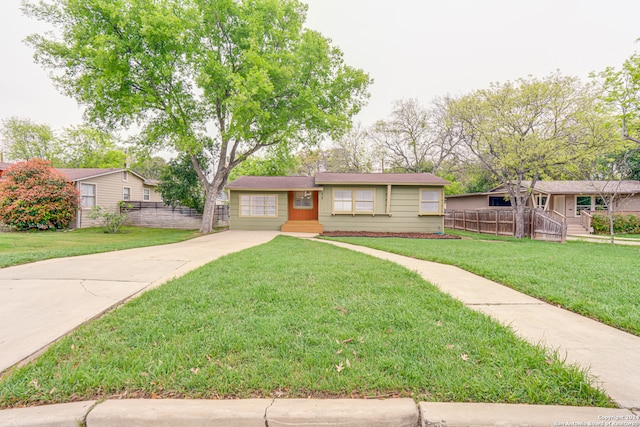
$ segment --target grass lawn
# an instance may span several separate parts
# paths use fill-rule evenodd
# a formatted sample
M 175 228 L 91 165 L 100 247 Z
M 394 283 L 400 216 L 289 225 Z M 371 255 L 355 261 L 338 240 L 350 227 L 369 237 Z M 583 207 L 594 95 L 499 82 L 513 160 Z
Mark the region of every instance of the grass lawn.
M 636 335 L 640 335 L 640 247 L 572 241 L 562 244 L 460 232 L 455 232 L 467 238 L 462 240 L 432 240 L 385 238 L 337 238 L 333 239 L 426 260 L 458 266 L 466 270 L 511 287 L 522 292 L 560 306 Z
M 0 233 L 0 268 L 4 267 L 47 259 L 88 254 L 178 242 L 199 236 L 198 232 L 190 230 L 162 229 L 131 227 L 123 227 L 123 233 L 109 234 L 105 233 L 101 227 L 65 231 L 25 232 L 16 232 Z
M 0 382 L 0 407 L 112 397 L 205 398 L 293 397 L 385 397 L 406 396 L 429 401 L 494 402 L 602 406 L 614 406 L 603 393 L 591 387 L 583 370 L 566 365 L 558 358 L 517 338 L 510 330 L 444 294 L 412 272 L 392 263 L 322 243 L 280 236 L 269 243 L 224 257 L 147 293 L 60 340 L 34 362 L 8 373 Z

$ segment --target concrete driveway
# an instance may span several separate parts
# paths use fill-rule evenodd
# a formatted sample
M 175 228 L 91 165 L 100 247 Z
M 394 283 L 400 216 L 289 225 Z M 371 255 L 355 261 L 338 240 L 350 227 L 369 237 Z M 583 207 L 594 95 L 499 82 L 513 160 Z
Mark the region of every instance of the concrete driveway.
M 36 355 L 50 344 L 89 320 L 96 317 L 140 292 L 152 288 L 184 274 L 224 255 L 267 242 L 280 233 L 265 231 L 228 231 L 197 238 L 179 243 L 50 260 L 0 269 L 0 354 L 0 373 L 5 370 Z

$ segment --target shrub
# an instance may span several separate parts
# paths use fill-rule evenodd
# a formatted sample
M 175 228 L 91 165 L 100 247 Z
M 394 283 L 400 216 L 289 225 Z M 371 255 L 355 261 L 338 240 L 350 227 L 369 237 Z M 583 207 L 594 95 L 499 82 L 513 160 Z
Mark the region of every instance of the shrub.
M 80 200 L 79 193 L 63 174 L 52 168 L 49 161 L 38 159 L 16 163 L 6 170 L 0 183 L 0 222 L 20 230 L 28 230 L 33 229 L 44 230 L 68 228 L 79 207 Z
M 629 214 L 625 215 L 621 214 L 613 214 L 613 228 L 615 234 L 640 234 L 640 219 L 637 215 Z M 601 214 L 597 214 L 593 216 L 592 225 L 595 234 L 609 234 L 610 230 L 609 223 L 609 216 Z
M 116 233 L 120 232 L 122 226 L 126 225 L 128 218 L 127 214 L 122 212 L 114 212 L 103 210 L 101 206 L 94 206 L 88 218 L 100 220 L 105 233 Z M 130 205 L 125 204 L 124 202 L 120 202 L 119 207 L 126 210 Z

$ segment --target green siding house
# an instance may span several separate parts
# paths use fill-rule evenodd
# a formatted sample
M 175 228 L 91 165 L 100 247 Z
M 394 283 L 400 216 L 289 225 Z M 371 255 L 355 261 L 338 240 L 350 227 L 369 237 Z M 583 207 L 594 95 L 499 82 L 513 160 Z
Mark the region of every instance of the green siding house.
M 353 231 L 394 232 L 444 232 L 444 187 L 448 182 L 429 173 L 403 174 L 319 173 L 314 177 L 293 176 L 289 177 L 266 177 L 246 176 L 240 177 L 228 185 L 230 209 L 230 228 L 246 230 L 276 230 L 294 232 Z

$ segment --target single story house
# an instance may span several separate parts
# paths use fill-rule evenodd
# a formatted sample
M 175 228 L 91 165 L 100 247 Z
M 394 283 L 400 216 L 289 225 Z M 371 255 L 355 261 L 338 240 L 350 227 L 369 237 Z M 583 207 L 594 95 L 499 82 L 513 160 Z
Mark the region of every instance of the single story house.
M 130 170 L 122 168 L 57 168 L 75 185 L 81 196 L 81 206 L 72 226 L 74 228 L 82 228 L 98 225 L 98 221 L 90 219 L 88 216 L 94 206 L 101 206 L 104 210 L 115 211 L 119 210 L 119 203 L 129 201 L 162 202 L 161 196 L 155 189 L 157 182 L 146 179 L 140 175 Z
M 243 176 L 228 184 L 231 229 L 256 230 L 277 230 L 295 232 L 354 231 L 392 232 L 444 232 L 444 187 L 449 182 L 429 173 L 406 174 L 360 173 L 318 173 L 315 177 L 299 176 Z
M 528 200 L 527 206 L 543 209 L 548 212 L 554 213 L 569 225 L 575 225 L 580 224 L 580 213 L 584 211 L 597 211 L 606 210 L 606 203 L 602 196 L 614 195 L 618 196 L 614 200 L 614 210 L 620 212 L 640 212 L 640 181 L 633 181 L 537 181 Z M 510 207 L 511 203 L 508 198 L 508 192 L 504 186 L 500 185 L 487 192 L 446 196 L 446 210 L 484 209 L 495 207 Z M 530 187 L 531 181 L 522 181 L 522 192 Z
M 72 223 L 70 228 L 82 228 L 98 225 L 98 221 L 87 218 L 94 206 L 100 206 L 109 211 L 118 211 L 120 201 L 133 201 L 162 202 L 161 196 L 155 189 L 157 185 L 156 181 L 146 179 L 133 171 L 123 168 L 55 168 L 60 172 L 74 185 L 81 195 L 81 207 Z M 0 175 L 13 164 L 0 162 Z

